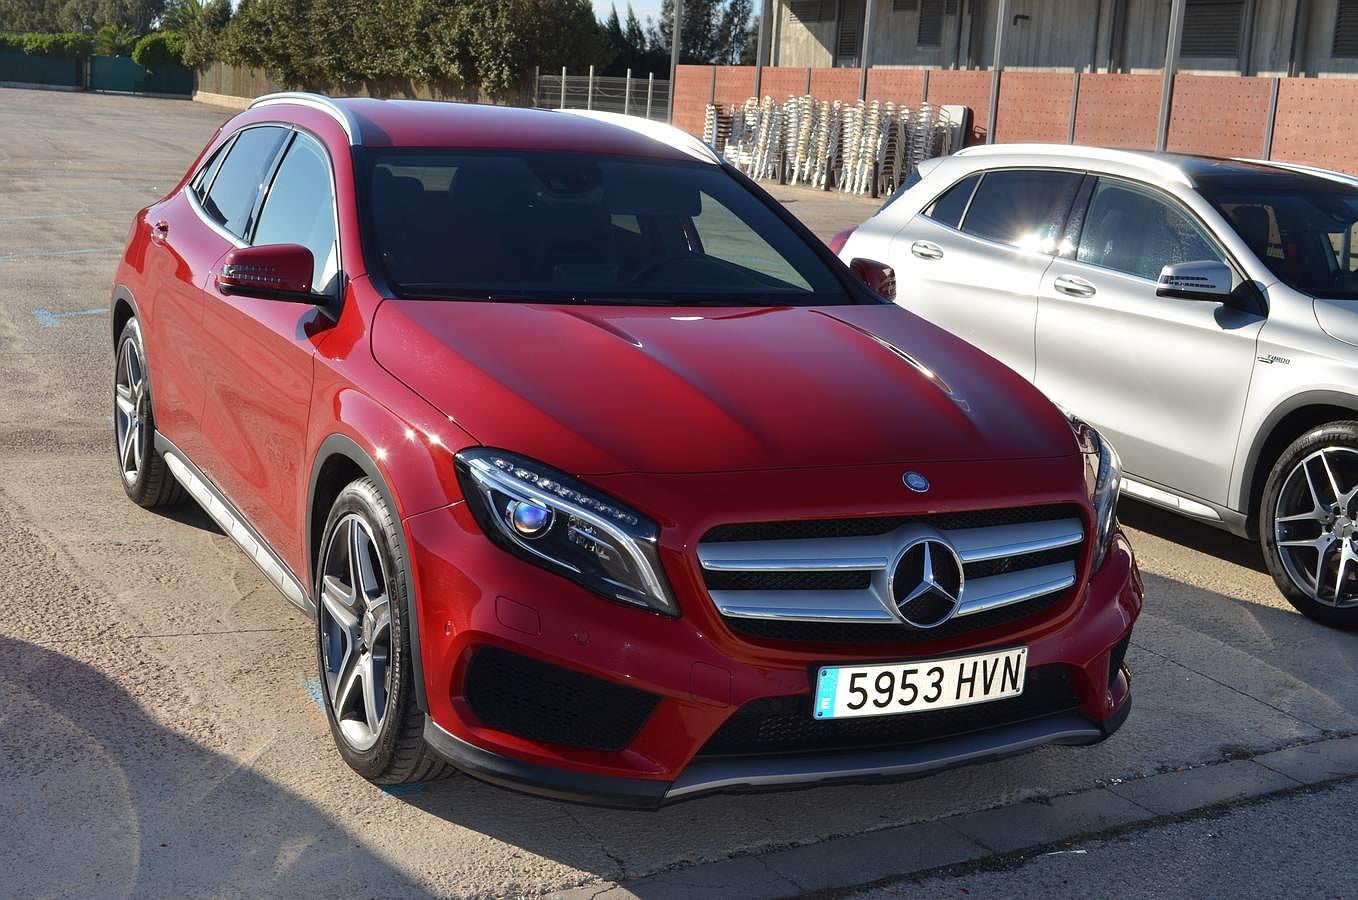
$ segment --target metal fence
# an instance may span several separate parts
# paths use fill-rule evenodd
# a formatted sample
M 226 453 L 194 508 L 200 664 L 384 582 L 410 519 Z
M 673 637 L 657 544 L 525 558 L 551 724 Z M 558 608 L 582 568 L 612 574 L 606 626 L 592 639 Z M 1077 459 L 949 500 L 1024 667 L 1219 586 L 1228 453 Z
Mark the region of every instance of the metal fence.
M 670 81 L 655 78 L 653 74 L 643 77 L 638 76 L 612 77 L 596 76 L 591 66 L 590 73 L 582 75 L 569 75 L 564 68 L 560 74 L 538 75 L 535 80 L 534 105 L 541 108 L 589 109 L 635 115 L 664 122 L 668 119 L 670 95 Z

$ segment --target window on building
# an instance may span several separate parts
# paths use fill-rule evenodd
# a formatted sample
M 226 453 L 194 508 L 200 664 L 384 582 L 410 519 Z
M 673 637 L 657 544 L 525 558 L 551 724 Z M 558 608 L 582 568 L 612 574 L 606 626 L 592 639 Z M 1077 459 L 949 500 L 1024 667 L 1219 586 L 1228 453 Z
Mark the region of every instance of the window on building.
M 1236 57 L 1239 53 L 1245 6 L 1244 0 L 1186 0 L 1181 49 L 1182 57 Z
M 836 54 L 838 59 L 854 58 L 858 56 L 860 44 L 860 35 L 864 11 L 862 4 L 863 0 L 842 0 L 839 23 Z
M 1358 0 L 1338 0 L 1336 16 L 1335 33 L 1332 48 L 1332 56 L 1343 58 L 1358 58 Z
M 942 46 L 944 12 L 944 0 L 920 0 L 916 44 L 920 47 L 938 47 Z
M 790 0 L 788 5 L 792 16 L 803 22 L 827 22 L 834 21 L 837 4 L 835 0 Z

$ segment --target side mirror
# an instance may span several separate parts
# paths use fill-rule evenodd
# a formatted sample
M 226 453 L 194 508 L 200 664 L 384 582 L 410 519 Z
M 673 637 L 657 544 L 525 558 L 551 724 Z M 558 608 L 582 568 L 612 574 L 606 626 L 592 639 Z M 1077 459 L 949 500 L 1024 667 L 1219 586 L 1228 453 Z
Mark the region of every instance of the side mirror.
M 312 252 L 304 246 L 296 244 L 275 244 L 234 249 L 226 255 L 216 279 L 217 288 L 223 293 L 257 298 L 316 304 L 324 300 L 312 293 L 314 261 Z
M 871 289 L 888 300 L 894 300 L 896 296 L 896 280 L 893 268 L 885 264 L 873 260 L 862 258 L 854 258 L 849 265 L 851 272 Z
M 1210 301 L 1225 301 L 1229 299 L 1233 290 L 1231 269 L 1224 263 L 1214 260 L 1205 260 L 1167 265 L 1162 268 L 1158 281 L 1156 292 L 1157 296 Z

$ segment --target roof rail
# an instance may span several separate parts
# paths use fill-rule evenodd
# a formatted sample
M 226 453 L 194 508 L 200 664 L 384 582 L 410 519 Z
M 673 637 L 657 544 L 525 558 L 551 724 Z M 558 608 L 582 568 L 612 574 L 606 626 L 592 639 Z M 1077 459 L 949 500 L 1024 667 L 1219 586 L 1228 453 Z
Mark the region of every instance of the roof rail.
M 1248 158 L 1234 157 L 1235 161 L 1243 162 L 1291 172 L 1306 174 L 1335 181 L 1349 185 L 1358 185 L 1358 177 L 1338 171 L 1302 164 L 1282 161 Z
M 280 92 L 260 96 L 250 103 L 249 108 L 253 108 L 284 104 L 303 106 L 319 110 L 336 120 L 344 130 L 351 146 L 359 146 L 361 142 L 358 122 L 347 109 L 328 96 L 314 93 L 300 92 Z
M 610 112 L 572 109 L 561 109 L 561 113 L 594 119 L 624 128 L 669 146 L 706 163 L 720 164 L 721 158 L 711 146 L 690 134 L 672 125 L 647 119 L 643 117 Z
M 1193 186 L 1190 178 L 1180 167 L 1156 154 L 1149 152 L 1067 144 L 991 144 L 969 147 L 957 151 L 954 155 L 970 157 L 1005 154 L 1080 157 L 1109 162 L 1118 162 L 1152 171 L 1189 187 Z

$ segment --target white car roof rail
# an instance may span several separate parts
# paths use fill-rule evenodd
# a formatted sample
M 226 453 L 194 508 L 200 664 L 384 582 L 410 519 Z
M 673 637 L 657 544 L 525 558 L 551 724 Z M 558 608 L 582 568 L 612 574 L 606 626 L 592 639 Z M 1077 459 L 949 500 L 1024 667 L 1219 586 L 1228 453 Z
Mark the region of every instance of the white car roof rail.
M 1068 144 L 992 144 L 972 146 L 958 151 L 953 155 L 967 157 L 1012 156 L 1058 156 L 1077 159 L 1081 158 L 1121 164 L 1142 169 L 1189 187 L 1193 186 L 1190 178 L 1181 168 L 1170 161 L 1148 152 L 1134 151 Z
M 249 109 L 277 105 L 294 105 L 313 108 L 325 113 L 336 120 L 344 130 L 351 146 L 359 146 L 361 142 L 358 122 L 346 108 L 328 96 L 314 93 L 300 92 L 279 92 L 260 96 L 250 103 Z
M 565 109 L 557 111 L 566 114 L 575 115 L 596 120 L 624 128 L 669 146 L 704 162 L 720 165 L 721 158 L 712 147 L 686 132 L 674 126 L 636 116 L 592 110 Z

